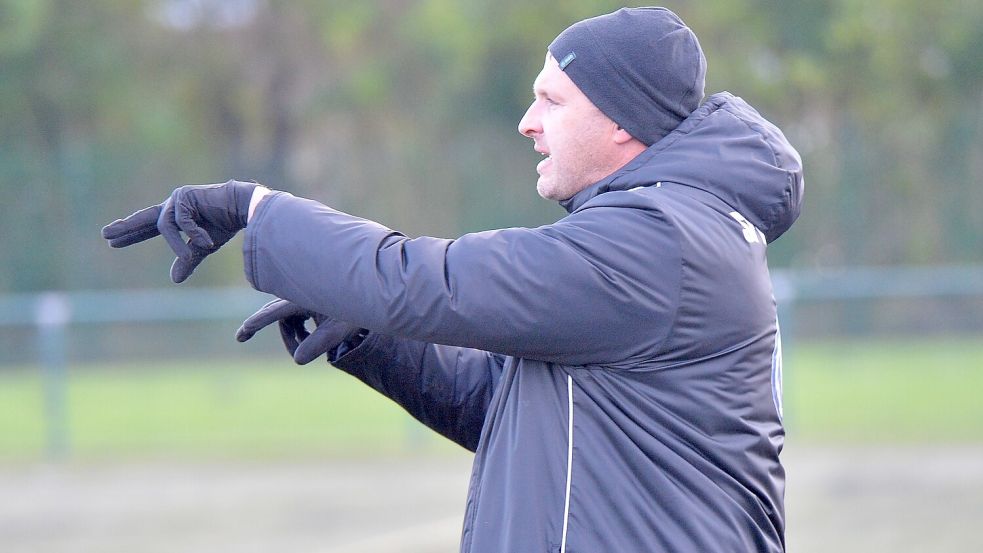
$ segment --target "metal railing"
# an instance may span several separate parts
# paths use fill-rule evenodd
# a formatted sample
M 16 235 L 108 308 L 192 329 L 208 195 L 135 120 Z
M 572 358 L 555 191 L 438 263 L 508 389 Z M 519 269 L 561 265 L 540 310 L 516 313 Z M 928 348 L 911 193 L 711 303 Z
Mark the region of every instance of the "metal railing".
M 231 288 L 170 288 L 162 289 L 49 292 L 0 296 L 0 329 L 14 327 L 34 327 L 37 335 L 37 357 L 43 376 L 47 455 L 53 459 L 68 455 L 69 438 L 66 409 L 67 339 L 70 328 L 77 325 L 166 322 L 241 320 L 271 297 L 248 288 Z M 967 266 L 856 268 L 829 269 L 809 271 L 793 270 L 774 270 L 772 276 L 785 342 L 795 327 L 796 309 L 811 302 L 862 300 L 889 298 L 983 298 L 983 266 Z

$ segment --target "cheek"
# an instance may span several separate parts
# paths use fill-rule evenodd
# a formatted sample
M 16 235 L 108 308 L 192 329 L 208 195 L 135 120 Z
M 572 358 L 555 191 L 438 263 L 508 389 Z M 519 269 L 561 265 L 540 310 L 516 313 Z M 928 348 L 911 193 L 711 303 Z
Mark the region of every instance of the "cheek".
M 551 142 L 551 149 L 555 149 L 554 146 L 569 153 L 571 155 L 579 157 L 587 153 L 583 151 L 585 147 L 593 142 L 593 130 L 589 125 L 585 125 L 583 121 L 574 117 L 566 117 L 554 121 L 554 142 Z
M 556 111 L 544 114 L 542 121 L 544 132 L 549 142 L 551 151 L 558 147 L 562 148 L 564 144 L 575 130 L 575 121 L 572 121 L 559 111 Z

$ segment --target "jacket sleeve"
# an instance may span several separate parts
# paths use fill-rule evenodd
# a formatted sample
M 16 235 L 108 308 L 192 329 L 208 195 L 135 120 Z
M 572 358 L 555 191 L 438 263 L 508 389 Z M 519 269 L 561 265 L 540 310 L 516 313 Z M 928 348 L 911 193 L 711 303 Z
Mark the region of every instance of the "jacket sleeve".
M 371 333 L 360 345 L 332 362 L 334 366 L 352 375 L 401 406 L 416 419 L 435 431 L 471 451 L 476 450 L 488 407 L 502 373 L 507 357 L 478 350 L 431 344 Z
M 536 228 L 513 228 L 468 234 L 454 240 L 428 237 L 410 238 L 383 226 L 280 191 L 263 199 L 247 227 L 243 249 L 246 276 L 253 287 L 327 315 L 376 332 L 427 342 L 452 345 L 570 365 L 600 364 L 629 366 L 650 357 L 668 333 L 679 294 L 680 260 L 678 241 L 659 211 L 606 205 L 580 210 L 554 224 Z

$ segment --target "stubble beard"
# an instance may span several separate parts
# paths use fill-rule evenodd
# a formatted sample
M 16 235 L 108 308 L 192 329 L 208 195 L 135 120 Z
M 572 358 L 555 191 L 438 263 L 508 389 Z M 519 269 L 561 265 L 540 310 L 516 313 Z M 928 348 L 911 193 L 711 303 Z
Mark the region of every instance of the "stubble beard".
M 556 159 L 552 159 L 549 174 L 540 176 L 537 182 L 537 193 L 545 199 L 556 201 L 566 200 L 598 181 L 605 176 L 597 168 L 597 161 L 591 153 L 575 157 L 576 163 L 572 160 L 568 163 L 558 163 Z M 592 152 L 588 148 L 584 152 Z

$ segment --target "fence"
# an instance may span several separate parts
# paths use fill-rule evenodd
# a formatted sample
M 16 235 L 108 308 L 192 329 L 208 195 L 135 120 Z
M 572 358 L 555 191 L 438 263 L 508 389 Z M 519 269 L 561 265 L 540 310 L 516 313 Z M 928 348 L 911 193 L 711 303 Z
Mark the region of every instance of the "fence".
M 827 269 L 820 271 L 777 270 L 772 275 L 786 346 L 795 339 L 833 334 L 853 336 L 859 333 L 983 333 L 983 266 L 954 266 L 948 267 Z M 0 296 L 0 328 L 8 335 L 14 331 L 34 335 L 36 346 L 24 345 L 25 340 L 3 339 L 0 345 L 21 350 L 0 356 L 0 365 L 20 356 L 40 366 L 43 375 L 47 454 L 56 458 L 66 454 L 68 441 L 65 407 L 66 369 L 70 362 L 67 345 L 72 334 L 88 327 L 107 325 L 135 325 L 239 321 L 268 300 L 268 296 L 247 288 L 170 288 L 157 290 L 122 290 L 54 292 Z M 232 328 L 224 329 L 230 344 Z

